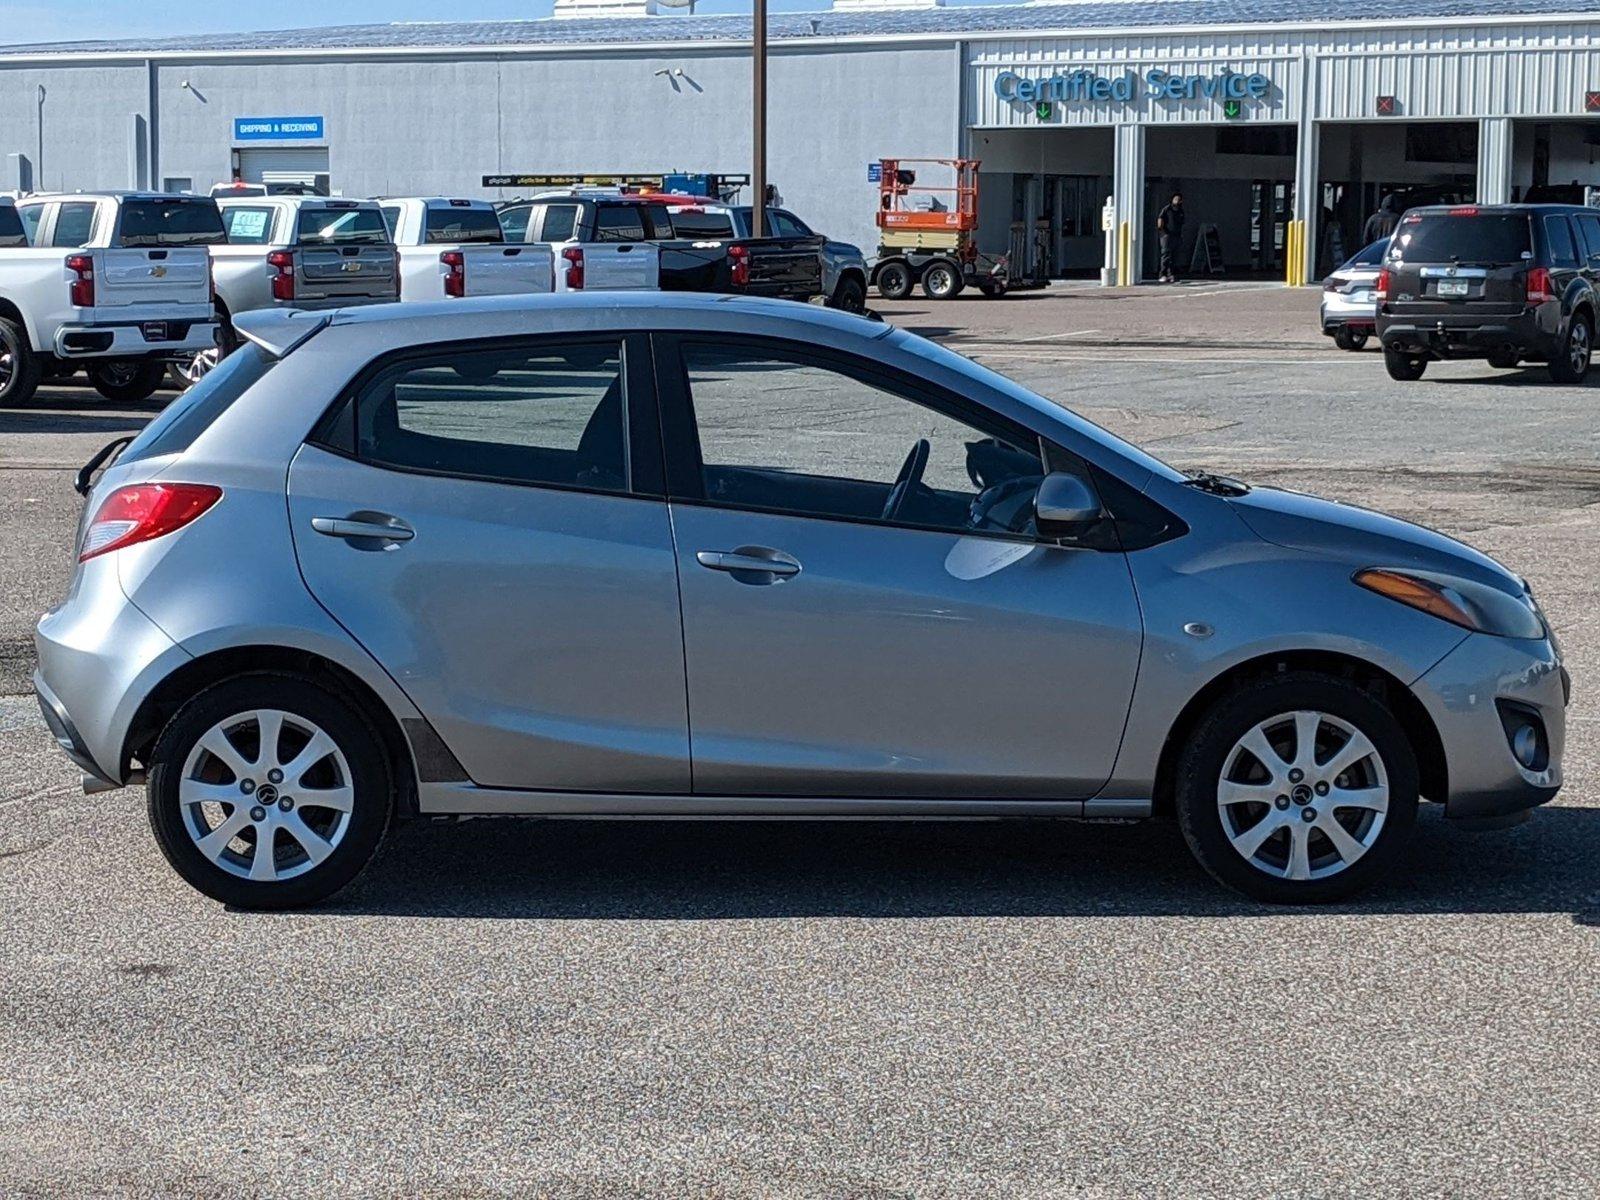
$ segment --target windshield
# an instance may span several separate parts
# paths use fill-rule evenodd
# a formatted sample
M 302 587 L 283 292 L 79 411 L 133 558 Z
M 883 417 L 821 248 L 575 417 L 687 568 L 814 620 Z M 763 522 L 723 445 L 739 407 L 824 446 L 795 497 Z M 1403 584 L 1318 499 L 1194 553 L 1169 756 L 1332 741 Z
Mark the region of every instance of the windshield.
M 449 207 L 429 207 L 426 213 L 426 242 L 435 244 L 450 243 L 502 243 L 505 239 L 499 219 L 492 208 Z
M 381 212 L 375 207 L 369 208 L 334 209 L 317 207 L 301 209 L 297 224 L 297 239 L 300 244 L 379 245 L 391 244 L 388 229 Z
M 227 408 L 265 375 L 277 361 L 254 343 L 246 343 L 230 355 L 172 402 L 140 432 L 117 459 L 118 464 L 127 464 L 140 459 L 179 453 L 187 449 Z
M 123 247 L 216 245 L 225 244 L 228 239 L 219 209 L 213 199 L 196 198 L 192 199 L 128 200 L 121 205 L 120 243 Z
M 1042 411 L 1069 425 L 1086 437 L 1121 457 L 1129 466 L 1143 468 L 1173 482 L 1181 482 L 1189 477 L 1152 455 L 1063 406 L 992 370 L 926 339 L 902 330 L 897 330 L 887 337 L 887 343 L 918 356 L 926 361 L 1001 393 L 1036 411 Z
M 1518 263 L 1531 249 L 1529 218 L 1526 213 L 1480 213 L 1474 209 L 1460 211 L 1409 213 L 1403 218 L 1392 240 L 1391 257 L 1409 262 L 1434 263 L 1453 262 L 1495 264 Z

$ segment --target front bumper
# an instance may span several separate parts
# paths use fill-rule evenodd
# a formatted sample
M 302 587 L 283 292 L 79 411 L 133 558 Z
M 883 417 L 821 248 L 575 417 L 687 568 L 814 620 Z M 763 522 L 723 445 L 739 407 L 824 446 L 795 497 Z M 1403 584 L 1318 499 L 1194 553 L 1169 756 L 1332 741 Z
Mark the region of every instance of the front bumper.
M 1565 714 L 1570 684 L 1553 641 L 1514 640 L 1474 632 L 1417 681 L 1413 689 L 1432 717 L 1445 753 L 1448 789 L 1444 807 L 1448 818 L 1475 821 L 1519 812 L 1551 801 L 1562 784 Z M 1528 769 L 1515 758 L 1498 702 L 1507 702 L 1536 715 L 1545 732 L 1547 758 L 1541 770 Z
M 218 326 L 215 321 L 156 320 L 113 323 L 65 324 L 56 331 L 53 348 L 56 355 L 65 359 L 169 357 L 208 350 L 215 346 Z

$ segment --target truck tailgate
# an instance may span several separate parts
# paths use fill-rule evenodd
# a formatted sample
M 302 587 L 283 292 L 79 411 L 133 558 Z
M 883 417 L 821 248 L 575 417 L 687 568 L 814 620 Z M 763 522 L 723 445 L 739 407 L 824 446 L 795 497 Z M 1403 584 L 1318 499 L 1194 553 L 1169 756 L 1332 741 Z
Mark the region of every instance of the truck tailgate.
M 296 297 L 305 300 L 334 299 L 392 301 L 398 297 L 397 261 L 394 246 L 384 245 L 313 246 L 303 245 L 295 248 L 296 275 Z
M 655 290 L 659 284 L 660 259 L 658 249 L 653 243 L 586 243 L 581 247 L 584 259 L 585 290 Z
M 554 256 L 549 246 L 537 244 L 501 244 L 463 245 L 457 248 L 464 256 L 465 291 L 468 297 L 478 296 L 547 293 L 554 288 L 553 267 Z
M 822 244 L 819 238 L 765 238 L 745 241 L 750 251 L 749 283 L 739 290 L 752 295 L 796 297 L 807 297 L 822 294 Z
M 85 251 L 96 260 L 95 308 L 102 309 L 157 305 L 204 305 L 208 310 L 212 301 L 208 249 L 200 246 L 177 248 L 114 248 Z

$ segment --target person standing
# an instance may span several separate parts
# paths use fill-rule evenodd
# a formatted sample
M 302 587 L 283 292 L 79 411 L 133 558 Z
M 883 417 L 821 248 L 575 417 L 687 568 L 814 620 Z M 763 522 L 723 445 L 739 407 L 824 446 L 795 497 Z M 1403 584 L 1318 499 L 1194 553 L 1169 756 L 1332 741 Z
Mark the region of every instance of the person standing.
M 1379 209 L 1368 218 L 1363 233 L 1363 246 L 1391 237 L 1399 223 L 1400 214 L 1398 198 L 1391 192 L 1383 196 L 1380 202 Z
M 1177 283 L 1175 264 L 1181 249 L 1182 234 L 1185 217 L 1182 194 L 1175 192 L 1167 205 L 1160 210 L 1156 221 L 1160 254 L 1160 282 Z

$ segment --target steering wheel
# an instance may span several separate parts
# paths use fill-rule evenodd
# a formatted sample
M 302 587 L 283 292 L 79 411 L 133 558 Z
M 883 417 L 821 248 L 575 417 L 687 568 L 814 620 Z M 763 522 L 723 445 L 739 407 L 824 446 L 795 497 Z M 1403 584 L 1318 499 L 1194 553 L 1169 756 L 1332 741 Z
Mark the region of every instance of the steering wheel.
M 903 464 L 889 493 L 881 517 L 882 521 L 894 520 L 911 489 L 920 483 L 931 453 L 931 444 L 925 437 L 915 443 Z

